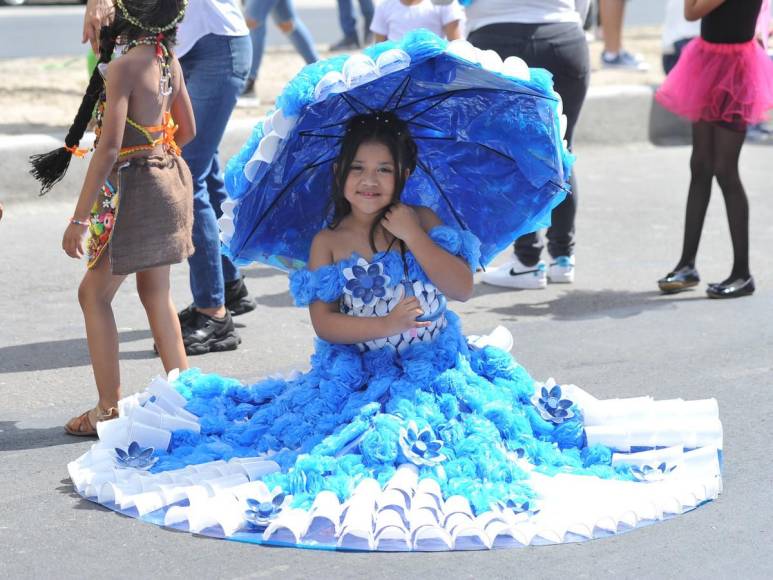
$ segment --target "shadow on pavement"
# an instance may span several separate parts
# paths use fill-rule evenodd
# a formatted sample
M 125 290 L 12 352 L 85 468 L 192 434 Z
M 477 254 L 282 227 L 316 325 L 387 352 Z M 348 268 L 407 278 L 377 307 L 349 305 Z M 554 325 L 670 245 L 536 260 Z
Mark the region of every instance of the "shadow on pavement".
M 255 296 L 255 300 L 259 305 L 274 308 L 286 308 L 295 306 L 293 300 L 288 291 L 276 294 L 263 294 L 259 296 Z
M 79 444 L 96 441 L 96 438 L 86 438 L 70 436 L 65 433 L 62 426 L 43 428 L 19 428 L 16 421 L 0 421 L 0 451 L 15 451 L 37 449 L 64 445 Z
M 511 306 L 485 309 L 489 312 L 508 317 L 525 317 L 538 316 L 567 321 L 606 318 L 621 319 L 636 316 L 647 310 L 667 308 L 675 308 L 675 302 L 693 301 L 698 300 L 703 301 L 708 300 L 702 292 L 698 292 L 664 295 L 657 291 L 635 292 L 622 290 L 602 290 L 598 291 L 572 290 L 552 299 L 539 302 L 518 303 Z M 485 294 L 515 291 L 504 289 L 493 289 Z
M 73 509 L 82 510 L 111 511 L 107 508 L 97 503 L 85 499 L 76 492 L 74 487 L 70 478 L 65 478 L 60 481 L 61 485 L 56 488 L 56 491 L 73 499 L 78 500 L 72 507 Z
M 278 276 L 287 276 L 287 274 L 278 269 L 273 268 L 269 267 L 256 267 L 258 268 L 241 269 L 242 273 L 244 274 L 245 278 L 250 279 L 268 278 Z
M 85 338 L 48 341 L 16 345 L 0 348 L 0 373 L 38 371 L 91 365 L 90 361 L 87 343 Z M 151 334 L 149 330 L 134 330 L 119 333 L 119 343 L 130 342 L 149 338 Z M 150 349 L 145 351 L 121 352 L 119 358 L 123 360 L 141 360 L 155 358 L 155 354 Z

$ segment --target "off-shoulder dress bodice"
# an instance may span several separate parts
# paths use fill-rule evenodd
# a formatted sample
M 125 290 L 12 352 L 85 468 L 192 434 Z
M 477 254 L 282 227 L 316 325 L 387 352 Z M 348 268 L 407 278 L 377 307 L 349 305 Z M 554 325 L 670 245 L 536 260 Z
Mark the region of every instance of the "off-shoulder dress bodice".
M 413 343 L 433 341 L 446 326 L 446 297 L 429 279 L 411 252 L 407 251 L 404 255 L 396 251 L 377 252 L 368 260 L 355 252 L 348 258 L 312 271 L 305 269 L 294 272 L 290 278 L 290 288 L 297 305 L 305 306 L 316 300 L 328 302 L 339 301 L 339 311 L 350 316 L 365 317 L 387 316 L 406 296 L 416 296 L 424 313 L 419 319 L 430 325 L 408 330 L 400 334 L 368 341 L 355 345 L 362 351 L 389 348 L 402 352 Z M 445 250 L 464 259 L 473 268 L 477 266 L 479 255 L 479 242 L 473 234 L 446 226 L 437 226 L 429 231 L 430 238 Z

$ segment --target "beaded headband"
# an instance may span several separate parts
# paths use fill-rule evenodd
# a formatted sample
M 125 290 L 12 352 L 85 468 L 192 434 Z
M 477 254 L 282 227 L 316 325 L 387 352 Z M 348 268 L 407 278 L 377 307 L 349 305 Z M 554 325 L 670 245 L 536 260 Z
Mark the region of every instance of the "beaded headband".
M 174 28 L 182 19 L 188 4 L 188 0 L 182 0 L 182 7 L 181 9 L 171 22 L 163 26 L 156 27 L 147 25 L 129 13 L 128 9 L 124 5 L 123 0 L 116 0 L 116 5 L 120 10 L 125 19 L 137 28 L 154 33 L 160 33 Z
M 379 126 L 385 129 L 392 129 L 396 135 L 401 136 L 403 132 L 401 128 L 405 126 L 405 122 L 400 119 L 394 113 L 381 111 L 375 111 L 374 113 L 359 115 L 351 120 L 347 128 L 347 132 L 357 129 L 370 128 L 375 126 Z M 393 118 L 396 123 L 389 123 Z

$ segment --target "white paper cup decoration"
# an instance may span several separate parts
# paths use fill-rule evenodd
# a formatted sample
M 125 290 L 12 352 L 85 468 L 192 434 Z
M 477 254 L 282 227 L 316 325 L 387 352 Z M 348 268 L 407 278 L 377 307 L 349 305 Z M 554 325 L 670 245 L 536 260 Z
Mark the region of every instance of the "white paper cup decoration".
M 255 181 L 261 163 L 270 164 L 273 160 L 276 154 L 281 138 L 277 133 L 272 130 L 269 134 L 264 135 L 251 159 L 245 164 L 244 173 L 247 178 L 251 181 Z
M 355 54 L 347 59 L 342 68 L 342 73 L 346 86 L 350 89 L 359 86 L 377 78 L 379 74 L 376 64 L 371 58 L 363 54 Z
M 297 118 L 296 116 L 286 117 L 281 109 L 277 109 L 271 117 L 271 125 L 273 132 L 277 134 L 281 139 L 285 139 L 295 125 Z
M 530 80 L 530 72 L 528 66 L 524 60 L 518 57 L 510 56 L 504 60 L 501 71 L 505 75 L 514 78 L 527 81 Z
M 314 99 L 316 102 L 323 100 L 329 95 L 343 92 L 347 90 L 347 86 L 341 73 L 337 71 L 329 71 L 318 81 L 313 93 Z
M 486 50 L 478 52 L 478 60 L 482 67 L 494 73 L 502 73 L 503 61 L 496 51 L 492 50 Z
M 409 67 L 411 62 L 410 56 L 404 51 L 400 49 L 389 49 L 380 54 L 376 60 L 376 64 L 379 75 L 386 75 Z
M 478 50 L 472 44 L 467 41 L 462 39 L 450 41 L 446 48 L 446 52 L 472 63 L 478 63 L 478 58 L 477 54 Z

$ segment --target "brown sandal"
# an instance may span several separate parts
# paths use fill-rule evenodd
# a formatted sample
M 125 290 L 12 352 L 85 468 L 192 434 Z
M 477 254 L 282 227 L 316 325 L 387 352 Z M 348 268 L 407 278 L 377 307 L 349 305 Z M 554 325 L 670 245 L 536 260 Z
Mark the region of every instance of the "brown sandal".
M 96 437 L 97 433 L 96 426 L 98 422 L 110 420 L 118 418 L 118 408 L 112 407 L 104 411 L 97 405 L 96 407 L 83 413 L 67 422 L 64 427 L 65 432 L 71 435 L 81 437 Z

